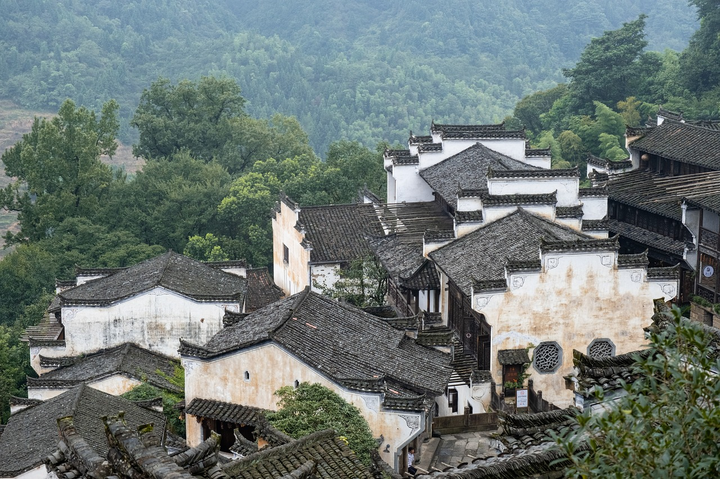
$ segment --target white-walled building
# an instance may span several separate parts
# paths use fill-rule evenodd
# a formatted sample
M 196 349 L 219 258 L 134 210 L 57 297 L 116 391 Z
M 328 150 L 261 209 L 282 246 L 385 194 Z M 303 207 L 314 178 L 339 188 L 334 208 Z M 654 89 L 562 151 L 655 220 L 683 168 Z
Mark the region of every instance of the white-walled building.
M 59 395 L 81 383 L 108 394 L 121 395 L 143 383 L 177 394 L 183 394 L 183 389 L 167 380 L 173 377 L 180 366 L 180 360 L 138 347 L 130 342 L 119 346 L 89 354 L 72 357 L 40 357 L 40 367 L 46 371 L 40 378 L 27 378 L 28 392 L 28 399 L 46 400 Z
M 339 269 L 360 258 L 371 253 L 365 236 L 384 235 L 383 227 L 375 214 L 372 204 L 356 204 L 301 207 L 283 194 L 275 209 L 272 221 L 273 237 L 273 266 L 275 283 L 288 295 L 298 293 L 308 286 L 317 292 L 323 287 L 332 287 L 339 277 Z
M 148 409 L 128 400 L 101 392 L 96 389 L 80 384 L 58 396 L 45 401 L 25 400 L 23 405 L 14 412 L 0 433 L 0 478 L 43 479 L 58 476 L 49 474 L 44 462 L 49 456 L 62 457 L 62 452 L 58 430 L 58 419 L 65 418 L 74 419 L 74 431 L 79 443 L 85 441 L 84 452 L 93 452 L 95 456 L 105 456 L 109 449 L 102 417 L 117 414 L 123 410 L 128 427 L 134 429 L 152 423 L 159 436 L 161 444 L 165 445 L 166 419 L 162 412 Z
M 40 364 L 40 357 L 67 357 L 90 353 L 131 342 L 143 348 L 176 358 L 180 338 L 191 338 L 199 342 L 207 341 L 222 328 L 222 322 L 225 311 L 242 312 L 246 293 L 246 279 L 234 273 L 242 273 L 230 262 L 218 263 L 213 267 L 171 251 L 128 268 L 112 270 L 99 270 L 93 278 L 80 275 L 75 288 L 64 284 L 49 308 L 49 317 L 41 324 L 27 329 L 32 367 L 40 374 L 47 371 Z M 222 269 L 234 270 L 230 274 Z
M 282 387 L 297 385 L 302 382 L 319 383 L 329 388 L 358 408 L 375 436 L 383 439 L 379 450 L 382 458 L 397 469 L 402 466 L 409 444 L 419 449 L 421 436 L 429 428 L 433 399 L 442 394 L 451 374 L 449 355 L 417 344 L 414 340 L 377 317 L 313 292 L 307 287 L 303 292 L 281 300 L 251 314 L 244 319 L 221 331 L 203 346 L 182 341 L 181 356 L 186 373 L 185 392 L 188 405 L 197 398 L 265 409 L 277 409 L 277 397 L 273 393 Z M 187 441 L 192 446 L 204 440 L 203 425 L 190 417 L 187 422 Z M 215 421 L 215 428 L 229 427 Z

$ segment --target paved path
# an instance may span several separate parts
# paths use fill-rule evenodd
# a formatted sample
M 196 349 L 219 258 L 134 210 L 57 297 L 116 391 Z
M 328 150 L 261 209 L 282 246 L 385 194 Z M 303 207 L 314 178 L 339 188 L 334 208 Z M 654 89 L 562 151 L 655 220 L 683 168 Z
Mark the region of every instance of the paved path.
M 497 455 L 497 452 L 492 445 L 495 441 L 490 436 L 493 431 L 485 431 L 481 432 L 475 432 L 443 435 L 438 446 L 434 459 L 430 466 L 441 470 L 449 466 L 456 466 L 462 463 L 470 463 L 476 458 L 481 458 Z

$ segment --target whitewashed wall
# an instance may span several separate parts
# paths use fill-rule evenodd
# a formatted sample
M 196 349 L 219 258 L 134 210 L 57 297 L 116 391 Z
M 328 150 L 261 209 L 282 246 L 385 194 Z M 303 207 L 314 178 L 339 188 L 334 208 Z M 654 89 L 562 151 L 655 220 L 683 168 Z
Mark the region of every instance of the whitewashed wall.
M 557 191 L 557 206 L 575 206 L 581 203 L 578 200 L 579 178 L 575 177 L 540 178 L 525 177 L 523 178 L 488 178 L 488 188 L 491 195 L 535 194 L 548 194 Z
M 580 198 L 583 205 L 583 220 L 600 220 L 606 217 L 608 213 L 608 200 L 607 196 L 601 196 L 595 197 L 584 196 Z
M 431 187 L 420 177 L 419 172 L 418 165 L 395 165 L 393 168 L 393 174 L 395 181 L 395 202 L 428 202 L 434 200 L 433 191 Z
M 93 388 L 111 395 L 118 396 L 123 394 L 131 390 L 143 382 L 126 376 L 121 374 L 116 374 L 96 381 L 87 382 L 86 385 Z M 53 388 L 36 388 L 28 387 L 28 397 L 31 399 L 47 400 L 57 396 L 67 391 L 69 389 Z
M 222 319 L 226 309 L 239 313 L 240 307 L 239 303 L 223 302 L 198 302 L 162 287 L 157 287 L 127 299 L 103 307 L 75 306 L 62 307 L 62 314 L 66 345 L 62 356 L 74 356 L 116 346 L 128 342 L 132 342 L 144 348 L 174 357 L 178 357 L 179 339 L 182 338 L 202 345 L 222 328 Z

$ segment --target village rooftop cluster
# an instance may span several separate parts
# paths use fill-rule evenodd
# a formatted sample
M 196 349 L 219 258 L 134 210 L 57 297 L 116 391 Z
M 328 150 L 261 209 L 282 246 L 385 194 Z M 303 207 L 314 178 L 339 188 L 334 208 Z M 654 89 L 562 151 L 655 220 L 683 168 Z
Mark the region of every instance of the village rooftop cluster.
M 720 188 L 720 131 L 715 123 L 685 121 L 682 116 L 662 110 L 646 127 L 626 130 L 627 160 L 617 162 L 588 158 L 589 186 L 582 186 L 579 169 L 551 169 L 550 149 L 529 149 L 524 130 L 510 131 L 503 125 L 431 125 L 428 136 L 409 136 L 407 150 L 386 150 L 387 202 L 365 189 L 353 204 L 304 207 L 282 194 L 273 212 L 273 269 L 253 268 L 241 261 L 204 263 L 170 252 L 125 269 L 79 268 L 74 281 L 60 281 L 44 322 L 26 330 L 32 366 L 40 377 L 28 380 L 28 398 L 14 398 L 10 422 L 0 430 L 0 478 L 80 477 L 337 478 L 405 477 L 409 450 L 420 454 L 425 440 L 435 433 L 475 425 L 502 429 L 498 442 L 499 455 L 425 472 L 423 477 L 510 477 L 525 477 L 562 471 L 557 451 L 548 447 L 547 432 L 572 425 L 578 411 L 605 407 L 592 392 L 598 386 L 605 390 L 605 402 L 625 393 L 620 385 L 633 381 L 632 358 L 646 347 L 645 329 L 669 315 L 667 304 L 687 302 L 693 294 L 711 303 L 720 303 Z M 332 429 L 294 440 L 267 423 L 265 412 L 278 409 L 276 390 L 306 382 L 323 384 L 360 410 L 378 443 L 373 468 L 362 464 Z M 385 306 L 362 309 L 325 294 L 343 279 L 342 270 L 363 257 L 377 261 L 388 274 Z M 186 440 L 169 433 L 158 400 L 134 402 L 118 397 L 143 382 L 185 395 Z M 718 336 L 718 317 L 712 310 L 693 304 L 692 317 Z M 168 380 L 181 364 L 184 371 L 184 391 Z

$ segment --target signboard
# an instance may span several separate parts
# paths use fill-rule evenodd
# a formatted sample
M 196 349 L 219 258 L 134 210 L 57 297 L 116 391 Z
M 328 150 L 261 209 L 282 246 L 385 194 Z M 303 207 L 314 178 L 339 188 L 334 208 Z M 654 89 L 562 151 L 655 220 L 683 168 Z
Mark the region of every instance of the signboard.
M 708 278 L 713 276 L 714 272 L 714 270 L 713 266 L 709 265 L 708 265 L 704 267 L 703 271 L 703 275 Z
M 517 389 L 516 392 L 516 407 L 519 408 L 527 408 L 528 406 L 528 390 L 526 389 Z

